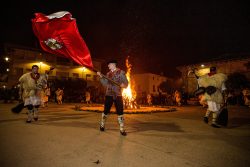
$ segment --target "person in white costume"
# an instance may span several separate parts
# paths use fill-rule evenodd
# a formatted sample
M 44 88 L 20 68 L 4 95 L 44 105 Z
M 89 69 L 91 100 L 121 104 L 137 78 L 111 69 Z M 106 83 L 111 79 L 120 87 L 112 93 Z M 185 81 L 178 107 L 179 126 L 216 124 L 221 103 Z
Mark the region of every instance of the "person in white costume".
M 21 98 L 24 102 L 24 106 L 27 107 L 28 111 L 28 117 L 26 121 L 27 123 L 31 123 L 34 117 L 35 122 L 36 121 L 38 120 L 38 109 L 41 104 L 41 92 L 43 89 L 47 84 L 48 75 L 46 74 L 39 74 L 38 71 L 39 67 L 37 65 L 33 65 L 32 67 L 32 71 L 24 74 L 19 78 L 20 88 L 19 92 L 20 100 Z
M 206 91 L 205 91 L 203 99 L 207 104 L 208 106 L 207 111 L 204 117 L 204 122 L 207 123 L 208 123 L 209 117 L 212 112 L 212 122 L 211 126 L 217 128 L 221 127 L 217 124 L 217 118 L 220 113 L 221 109 L 225 102 L 223 96 L 226 89 L 225 84 L 226 79 L 227 81 L 227 77 L 225 74 L 221 73 L 217 73 L 216 67 L 211 67 L 210 69 L 210 73 L 207 74 L 198 78 L 198 83 L 200 87 L 204 87 Z

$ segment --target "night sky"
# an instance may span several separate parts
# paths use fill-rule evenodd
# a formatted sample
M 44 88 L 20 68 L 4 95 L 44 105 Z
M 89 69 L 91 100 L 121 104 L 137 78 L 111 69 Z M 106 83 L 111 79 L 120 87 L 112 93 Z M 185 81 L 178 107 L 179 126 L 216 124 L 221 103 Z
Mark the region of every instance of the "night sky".
M 6 1 L 7 5 L 1 4 L 2 8 L 1 29 L 1 47 L 4 42 L 33 47 L 37 47 L 37 40 L 33 33 L 31 25 L 31 20 L 37 12 L 43 13 L 47 15 L 59 11 L 69 11 L 76 20 L 78 28 L 90 51 L 92 58 L 100 58 L 106 61 L 112 58 L 119 60 L 120 66 L 124 69 L 125 59 L 129 54 L 134 73 L 147 72 L 159 73 L 163 72 L 166 76 L 173 76 L 179 73 L 175 70 L 175 66 L 200 62 L 213 59 L 219 57 L 224 54 L 229 54 L 250 53 L 250 7 L 246 1 L 214 0 L 196 0 L 198 1 L 186 0 L 181 1 L 175 0 L 102 0 L 26 0 L 24 1 Z

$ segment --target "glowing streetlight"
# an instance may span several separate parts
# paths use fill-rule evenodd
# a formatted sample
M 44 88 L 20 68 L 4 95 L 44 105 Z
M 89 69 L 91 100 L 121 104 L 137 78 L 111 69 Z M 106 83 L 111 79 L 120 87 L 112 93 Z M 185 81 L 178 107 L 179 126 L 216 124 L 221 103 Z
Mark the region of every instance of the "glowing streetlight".
M 83 74 L 86 69 L 86 67 L 82 67 L 82 77 L 83 79 Z
M 8 73 L 10 71 L 8 67 L 6 70 Z
M 9 61 L 9 57 L 5 57 L 5 61 L 8 62 Z
M 205 67 L 205 65 L 203 64 L 201 64 L 201 67 Z

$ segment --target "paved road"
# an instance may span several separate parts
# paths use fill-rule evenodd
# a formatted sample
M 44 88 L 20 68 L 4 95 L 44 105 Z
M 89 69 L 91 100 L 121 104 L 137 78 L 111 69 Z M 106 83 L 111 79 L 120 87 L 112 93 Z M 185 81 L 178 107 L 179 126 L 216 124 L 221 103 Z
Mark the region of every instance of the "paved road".
M 246 107 L 229 106 L 229 126 L 225 128 L 216 129 L 202 122 L 205 109 L 200 106 L 194 106 L 178 107 L 177 111 L 171 112 L 147 114 L 125 114 L 128 137 L 120 136 L 116 115 L 111 114 L 107 122 L 107 130 L 104 132 L 100 132 L 98 122 L 100 117 L 100 113 L 84 111 L 74 111 L 74 104 L 64 104 L 59 106 L 55 104 L 51 104 L 48 108 L 41 109 L 39 121 L 29 124 L 25 124 L 26 114 L 24 110 L 19 114 L 12 114 L 9 109 L 15 104 L 6 104 L 0 103 L 0 167 L 93 167 L 97 166 L 104 167 L 225 167 L 246 167 L 250 166 L 250 109 Z

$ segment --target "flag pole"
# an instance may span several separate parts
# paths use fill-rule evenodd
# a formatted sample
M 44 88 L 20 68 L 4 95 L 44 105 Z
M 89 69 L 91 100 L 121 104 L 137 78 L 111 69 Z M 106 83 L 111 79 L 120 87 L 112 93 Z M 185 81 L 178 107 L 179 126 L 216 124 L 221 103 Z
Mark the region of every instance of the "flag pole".
M 102 77 L 103 77 L 109 81 L 113 84 L 118 86 L 121 87 L 120 84 L 109 78 L 105 75 L 101 73 Z M 84 67 L 96 73 L 100 71 L 94 68 L 90 69 L 92 68 L 86 67 Z

